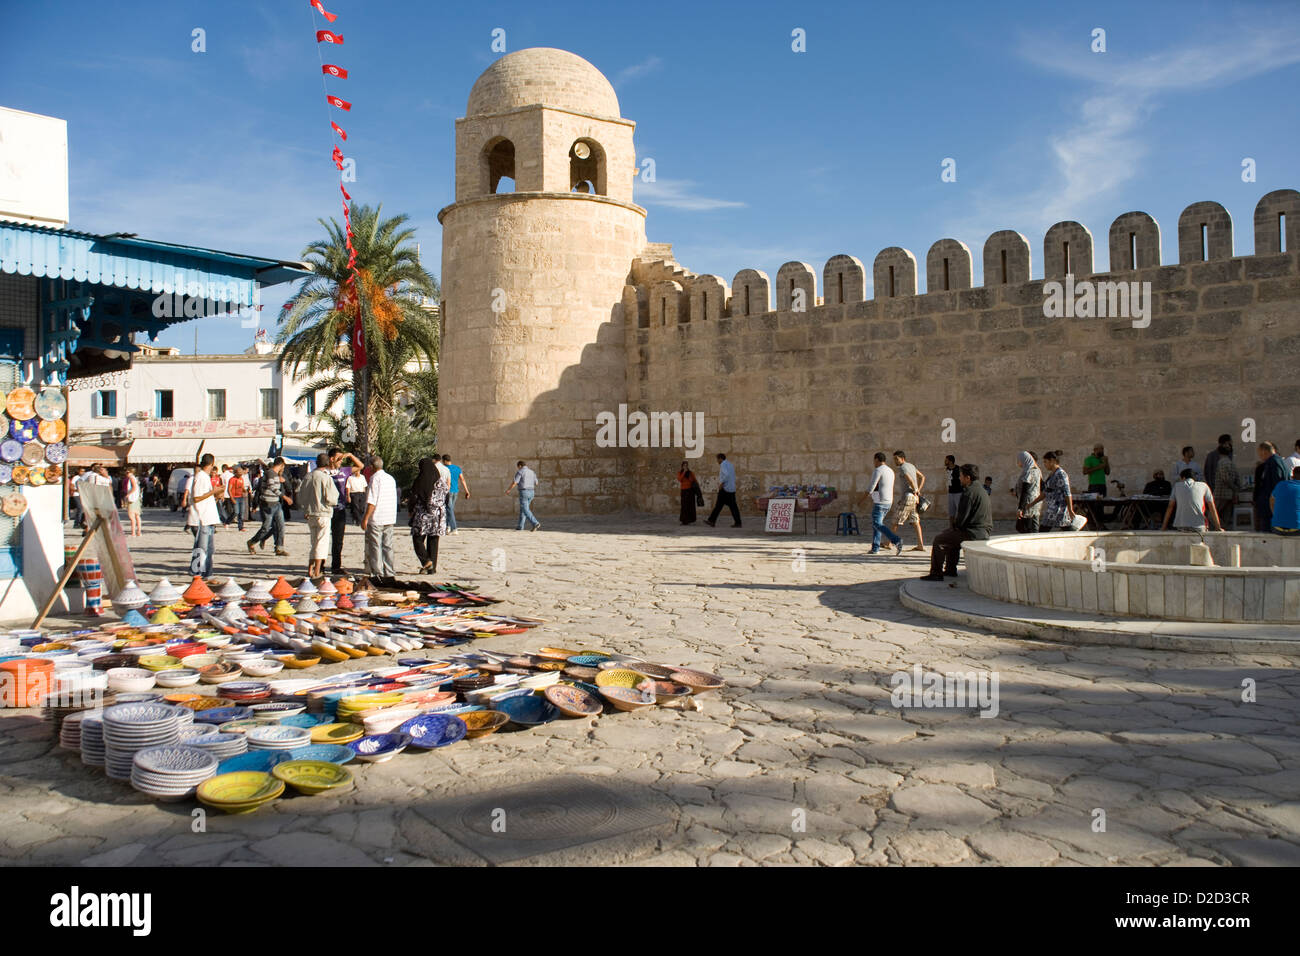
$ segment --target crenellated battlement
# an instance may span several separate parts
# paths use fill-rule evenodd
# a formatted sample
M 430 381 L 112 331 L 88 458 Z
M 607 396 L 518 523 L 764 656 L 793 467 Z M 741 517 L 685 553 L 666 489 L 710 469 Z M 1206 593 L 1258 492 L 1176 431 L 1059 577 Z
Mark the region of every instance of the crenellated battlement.
M 862 261 L 848 254 L 834 255 L 822 266 L 820 292 L 815 268 L 806 262 L 787 262 L 778 269 L 774 281 L 761 269 L 742 269 L 729 285 L 719 275 L 695 275 L 671 259 L 670 247 L 655 245 L 632 265 L 631 280 L 636 289 L 637 328 L 654 329 L 726 318 L 752 317 L 774 312 L 809 312 L 813 309 L 918 296 L 919 278 L 916 255 L 900 246 L 884 249 L 873 259 L 871 299 L 866 297 L 866 271 Z M 1031 245 L 1024 235 L 1011 229 L 992 233 L 983 245 L 983 286 L 974 287 L 971 249 L 959 240 L 945 237 L 932 245 L 925 256 L 925 290 L 920 296 L 969 291 L 975 288 L 1005 290 L 1011 299 L 1020 298 L 1011 290 L 1033 282 Z M 1234 259 L 1232 218 L 1222 204 L 1206 201 L 1189 205 L 1178 218 L 1178 266 Z M 1160 225 L 1146 212 L 1134 211 L 1117 216 L 1108 231 L 1109 275 L 1161 268 Z M 1268 193 L 1257 204 L 1254 215 L 1254 256 L 1277 255 L 1284 247 L 1289 253 L 1300 249 L 1300 190 L 1282 189 Z M 1043 280 L 1060 279 L 1071 273 L 1078 280 L 1101 274 L 1095 271 L 1093 234 L 1079 222 L 1063 221 L 1048 228 L 1042 244 Z

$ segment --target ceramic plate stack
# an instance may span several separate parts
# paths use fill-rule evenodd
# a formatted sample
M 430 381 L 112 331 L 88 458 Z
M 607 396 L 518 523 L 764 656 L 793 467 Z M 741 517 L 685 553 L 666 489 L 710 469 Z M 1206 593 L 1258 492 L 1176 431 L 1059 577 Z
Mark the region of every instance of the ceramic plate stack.
M 309 729 L 273 724 L 267 725 L 249 730 L 245 735 L 250 750 L 273 750 L 286 751 L 305 746 L 311 742 L 311 733 Z
M 257 702 L 269 699 L 270 695 L 270 689 L 267 683 L 259 681 L 230 681 L 222 685 L 219 692 L 222 697 L 228 700 L 242 704 Z
M 219 707 L 209 708 L 195 713 L 195 722 L 218 725 L 237 720 L 247 720 L 253 716 L 253 712 L 248 707 L 233 706 L 229 707 Z
M 245 735 L 238 733 L 224 733 L 218 732 L 200 737 L 192 738 L 186 742 L 186 746 L 192 746 L 212 754 L 222 761 L 247 752 L 248 747 Z
M 60 746 L 64 749 L 80 751 L 82 735 L 82 721 L 88 717 L 93 717 L 97 720 L 102 717 L 102 710 L 88 710 L 69 715 L 63 720 L 60 732 Z
M 178 736 L 180 724 L 178 709 L 166 704 L 147 703 L 143 704 L 121 704 L 105 709 L 103 717 L 103 733 L 107 773 L 115 779 L 131 779 L 133 755 L 138 751 L 174 744 Z
M 81 724 L 81 755 L 82 763 L 91 766 L 104 766 L 105 760 L 105 748 L 103 737 L 102 711 L 98 713 L 83 717 Z
M 205 737 L 219 734 L 219 728 L 213 724 L 197 723 L 180 726 L 178 730 L 177 742 L 178 746 L 196 746 L 198 741 Z
M 133 787 L 146 795 L 165 800 L 183 799 L 192 795 L 202 782 L 216 774 L 219 761 L 213 754 L 193 747 L 172 746 L 145 749 L 134 753 L 132 769 L 129 775 Z
M 155 685 L 155 677 L 153 672 L 143 668 L 131 667 L 115 667 L 107 672 L 108 687 L 116 692 L 129 693 L 146 692 Z

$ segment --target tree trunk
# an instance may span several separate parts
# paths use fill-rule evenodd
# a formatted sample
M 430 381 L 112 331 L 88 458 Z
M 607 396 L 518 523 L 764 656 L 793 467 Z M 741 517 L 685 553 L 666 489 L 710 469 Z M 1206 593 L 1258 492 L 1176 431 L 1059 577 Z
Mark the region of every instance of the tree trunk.
M 354 413 L 357 432 L 357 456 L 368 465 L 372 450 L 372 426 L 373 418 L 371 407 L 369 383 L 369 364 L 354 373 Z

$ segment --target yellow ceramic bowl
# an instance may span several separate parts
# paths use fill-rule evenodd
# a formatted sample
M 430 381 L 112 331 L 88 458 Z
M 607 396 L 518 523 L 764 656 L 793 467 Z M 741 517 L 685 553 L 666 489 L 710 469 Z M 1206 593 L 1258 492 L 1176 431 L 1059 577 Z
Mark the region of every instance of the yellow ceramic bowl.
M 351 784 L 353 779 L 351 772 L 346 768 L 330 762 L 310 760 L 291 760 L 277 765 L 271 769 L 274 776 L 304 794 L 316 794 L 345 788 Z
M 138 659 L 140 666 L 152 671 L 158 671 L 182 667 L 182 659 L 166 655 L 152 655 L 150 656 L 143 656 Z
M 268 773 L 256 772 L 235 772 L 217 775 L 204 781 L 197 789 L 196 795 L 199 801 L 207 805 L 232 813 L 249 812 L 277 798 L 284 792 L 285 784 Z
M 624 668 L 615 668 L 599 671 L 595 680 L 596 685 L 600 687 L 616 687 L 635 688 L 637 684 L 646 679 L 647 676 L 636 671 Z
M 332 723 L 311 727 L 311 743 L 321 743 L 344 744 L 361 738 L 364 734 L 364 729 L 355 723 Z
M 325 659 L 332 662 L 341 662 L 349 659 L 350 655 L 345 652 L 325 643 L 317 641 L 312 644 L 312 651 Z

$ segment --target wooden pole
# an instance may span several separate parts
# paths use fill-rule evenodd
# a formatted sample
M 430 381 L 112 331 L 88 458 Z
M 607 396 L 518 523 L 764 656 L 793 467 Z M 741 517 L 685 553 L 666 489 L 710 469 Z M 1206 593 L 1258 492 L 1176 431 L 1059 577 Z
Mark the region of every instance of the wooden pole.
M 63 591 L 75 570 L 82 555 L 94 537 L 104 525 L 103 517 L 97 517 L 83 538 L 82 542 L 73 556 L 67 563 L 63 573 L 53 592 L 32 624 L 32 629 L 37 629 L 48 614 L 58 597 Z

